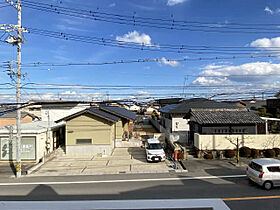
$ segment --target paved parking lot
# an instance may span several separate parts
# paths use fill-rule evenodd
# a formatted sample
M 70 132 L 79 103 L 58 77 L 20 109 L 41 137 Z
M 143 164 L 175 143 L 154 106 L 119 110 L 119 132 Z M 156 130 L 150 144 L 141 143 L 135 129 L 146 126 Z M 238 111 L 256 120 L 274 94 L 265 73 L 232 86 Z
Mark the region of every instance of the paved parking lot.
M 82 175 L 105 174 L 135 173 L 166 173 L 173 169 L 167 166 L 170 165 L 169 161 L 154 163 L 147 163 L 146 158 L 145 150 L 142 148 L 115 148 L 111 156 L 103 157 L 94 156 L 90 157 L 72 157 L 64 155 L 58 155 L 43 165 L 38 170 L 34 171 L 31 175 L 46 176 L 69 175 Z

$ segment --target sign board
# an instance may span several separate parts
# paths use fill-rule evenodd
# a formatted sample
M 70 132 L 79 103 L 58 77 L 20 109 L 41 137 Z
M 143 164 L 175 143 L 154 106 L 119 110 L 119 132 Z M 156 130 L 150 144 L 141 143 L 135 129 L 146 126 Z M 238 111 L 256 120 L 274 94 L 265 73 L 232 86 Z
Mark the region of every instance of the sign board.
M 21 159 L 24 160 L 35 160 L 36 158 L 36 141 L 35 143 L 36 138 L 34 137 L 22 137 L 21 142 Z M 16 158 L 16 137 L 12 137 L 14 138 L 10 141 L 11 140 L 7 137 L 1 137 L 1 157 L 0 159 L 3 160 L 15 160 Z

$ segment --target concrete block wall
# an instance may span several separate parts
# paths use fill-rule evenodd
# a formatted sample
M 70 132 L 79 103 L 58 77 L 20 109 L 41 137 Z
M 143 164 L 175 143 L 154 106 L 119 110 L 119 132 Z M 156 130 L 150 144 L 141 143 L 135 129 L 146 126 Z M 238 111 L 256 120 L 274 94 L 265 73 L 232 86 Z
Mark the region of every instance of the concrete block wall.
M 275 147 L 280 148 L 280 134 L 258 135 L 259 134 L 253 135 L 200 135 L 196 133 L 194 136 L 194 146 L 199 149 L 202 150 L 216 150 L 235 149 L 235 145 L 231 143 L 231 141 L 236 144 L 238 138 L 239 143 L 240 147 L 244 146 L 256 149 L 270 149 Z
M 95 155 L 111 155 L 112 152 L 114 147 L 113 145 L 74 145 L 72 146 L 66 146 L 66 154 L 67 156 L 78 157 L 91 157 Z

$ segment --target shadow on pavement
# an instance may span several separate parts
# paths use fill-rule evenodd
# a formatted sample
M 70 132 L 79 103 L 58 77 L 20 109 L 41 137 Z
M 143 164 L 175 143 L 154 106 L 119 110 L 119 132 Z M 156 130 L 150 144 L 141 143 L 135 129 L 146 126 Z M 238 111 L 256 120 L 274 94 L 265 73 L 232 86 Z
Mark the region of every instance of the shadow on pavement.
M 143 148 L 137 148 L 131 147 L 133 148 L 128 148 L 128 152 L 131 156 L 132 158 L 142 162 L 145 163 L 147 163 L 145 149 Z

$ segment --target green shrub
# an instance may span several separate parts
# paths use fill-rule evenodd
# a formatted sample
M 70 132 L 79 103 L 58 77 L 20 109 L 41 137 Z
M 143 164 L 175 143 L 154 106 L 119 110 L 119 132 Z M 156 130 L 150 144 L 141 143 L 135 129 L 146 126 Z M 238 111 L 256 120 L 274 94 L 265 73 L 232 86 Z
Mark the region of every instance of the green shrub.
M 251 157 L 254 158 L 260 157 L 259 156 L 259 150 L 255 149 L 251 149 Z
M 210 152 L 204 155 L 205 160 L 206 159 L 213 159 L 213 154 Z
M 241 157 L 247 157 L 247 158 L 251 156 L 251 149 L 248 147 L 242 147 L 239 149 L 239 153 Z
M 271 158 L 275 157 L 275 151 L 272 149 L 268 149 L 264 151 L 264 156 L 267 158 Z
M 278 155 L 279 157 L 280 152 L 280 148 L 273 148 L 273 149 L 275 153 L 276 158 Z
M 235 150 L 233 150 L 227 149 L 229 150 L 225 150 L 225 157 L 227 158 L 231 158 L 235 157 Z

